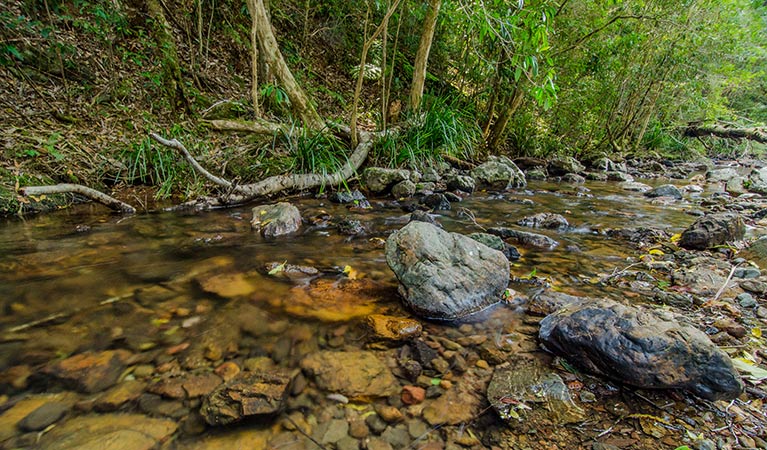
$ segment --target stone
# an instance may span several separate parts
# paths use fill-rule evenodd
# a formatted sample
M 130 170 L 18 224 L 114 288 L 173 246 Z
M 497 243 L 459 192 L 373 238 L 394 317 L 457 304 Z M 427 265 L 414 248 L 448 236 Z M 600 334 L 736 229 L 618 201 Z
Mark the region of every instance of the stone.
M 704 250 L 711 247 L 744 238 L 745 226 L 741 216 L 734 213 L 719 213 L 717 214 L 709 214 L 698 219 L 682 233 L 681 238 L 678 243 L 679 246 L 687 249 Z
M 754 267 L 737 267 L 733 273 L 733 278 L 750 279 L 754 279 L 760 277 L 761 273 L 759 269 Z
M 486 162 L 478 166 L 471 171 L 471 176 L 476 180 L 477 184 L 506 189 L 523 187 L 527 185 L 524 173 L 509 159 L 505 157 L 490 156 Z
M 728 356 L 712 343 L 705 334 L 692 326 L 678 323 L 668 311 L 629 307 L 607 299 L 579 303 L 560 310 L 544 318 L 540 324 L 539 337 L 546 349 L 564 358 L 577 367 L 591 373 L 600 374 L 624 383 L 642 388 L 675 388 L 684 389 L 708 400 L 730 400 L 738 397 L 743 390 L 743 385 Z
M 754 261 L 760 268 L 767 268 L 767 237 L 763 236 L 750 243 L 748 247 L 739 253 L 741 255 L 745 258 Z
M 495 227 L 487 230 L 488 233 L 499 236 L 503 239 L 514 239 L 519 245 L 548 249 L 550 250 L 559 245 L 559 242 L 547 236 L 535 233 L 526 232 L 503 227 Z
M 682 199 L 683 197 L 681 190 L 674 185 L 670 184 L 667 184 L 656 187 L 649 191 L 644 193 L 644 196 L 650 198 L 665 197 L 669 197 L 677 199 Z
M 565 156 L 555 158 L 549 161 L 547 168 L 549 175 L 554 176 L 563 176 L 570 173 L 577 173 L 582 172 L 586 168 L 578 161 L 574 157 Z
M 247 418 L 270 416 L 274 415 L 283 410 L 285 401 L 289 391 L 288 387 L 297 372 L 275 367 L 267 371 L 255 372 L 243 372 L 234 378 L 220 386 L 204 399 L 200 412 L 208 424 L 215 426 L 235 423 Z
M 404 180 L 394 185 L 391 189 L 392 196 L 395 198 L 405 198 L 412 197 L 416 192 L 416 184 L 409 180 Z
M 369 167 L 363 172 L 361 182 L 372 193 L 377 195 L 386 193 L 395 184 L 410 178 L 410 174 L 409 171 L 400 169 L 393 169 L 374 167 Z
M 744 280 L 739 283 L 740 287 L 746 291 L 757 294 L 762 295 L 767 293 L 767 284 L 763 281 L 755 280 Z
M 63 403 L 55 402 L 47 402 L 33 411 L 19 422 L 17 426 L 23 431 L 27 432 L 40 431 L 57 422 L 71 409 L 71 406 Z
M 441 177 L 438 171 L 433 167 L 426 167 L 423 171 L 421 179 L 421 182 L 430 183 L 435 183 L 440 181 Z
M 451 206 L 449 201 L 444 194 L 440 193 L 436 193 L 425 196 L 420 202 L 433 210 L 450 210 Z
M 424 388 L 417 386 L 408 385 L 403 387 L 401 394 L 401 399 L 403 404 L 407 405 L 411 405 L 418 404 L 424 401 L 426 396 L 426 392 Z
M 726 183 L 725 188 L 725 192 L 729 193 L 730 195 L 737 196 L 747 193 L 745 182 L 746 180 L 742 177 L 738 176 L 731 179 Z
M 329 200 L 334 203 L 343 204 L 354 204 L 367 203 L 367 199 L 357 188 L 351 191 L 347 190 L 335 192 L 329 195 Z
M 710 183 L 726 182 L 736 177 L 738 177 L 738 173 L 736 169 L 729 167 L 724 168 L 717 168 L 708 170 L 705 175 L 706 181 Z
M 127 380 L 118 384 L 106 392 L 97 399 L 94 405 L 94 409 L 98 411 L 104 411 L 109 412 L 114 411 L 126 404 L 137 400 L 144 391 L 146 383 L 134 380 Z
M 348 435 L 349 425 L 347 421 L 343 419 L 335 419 L 330 421 L 327 425 L 327 429 L 322 435 L 320 442 L 323 444 L 333 444 L 339 441 Z
M 750 173 L 748 178 L 749 184 L 748 190 L 756 193 L 763 194 L 767 194 L 767 166 L 759 169 L 753 169 Z
M 234 428 L 227 429 L 226 433 L 209 434 L 186 441 L 179 442 L 174 447 L 192 450 L 204 450 L 275 449 L 286 450 L 290 448 L 284 443 L 280 441 L 282 434 L 277 436 L 270 441 L 272 430 L 249 427 Z M 290 443 L 296 441 L 296 437 L 291 433 L 282 433 L 287 437 L 286 442 Z M 311 443 L 307 438 L 305 444 L 300 446 L 301 449 L 308 448 Z M 304 444 L 299 439 L 298 444 Z
M 251 221 L 251 227 L 260 233 L 264 238 L 273 238 L 294 233 L 298 231 L 302 222 L 301 214 L 297 208 L 289 203 L 283 202 L 279 203 L 259 206 L 252 209 L 253 217 Z
M 648 185 L 640 182 L 628 181 L 624 181 L 619 184 L 620 188 L 627 191 L 638 192 L 644 193 L 653 189 Z
M 326 277 L 321 277 L 304 286 L 295 286 L 283 295 L 276 295 L 269 298 L 268 303 L 274 307 L 279 308 L 292 315 L 303 318 L 311 318 L 326 322 L 348 321 L 357 318 L 361 318 L 373 313 L 376 309 L 376 302 L 380 299 L 394 294 L 390 288 L 369 278 L 352 279 L 348 278 L 337 279 Z
M 402 412 L 397 408 L 393 406 L 381 404 L 375 404 L 375 411 L 385 422 L 390 423 L 396 423 L 404 421 L 404 416 Z
M 42 374 L 68 387 L 84 393 L 93 393 L 105 390 L 115 384 L 125 369 L 131 354 L 124 350 L 110 350 L 98 353 L 92 352 L 81 353 L 62 360 L 51 363 L 42 369 Z
M 505 242 L 498 236 L 487 233 L 473 233 L 467 236 L 493 249 L 500 251 L 511 261 L 518 260 L 521 256 L 518 250 Z
M 350 236 L 355 236 L 367 234 L 367 230 L 360 220 L 346 217 L 341 219 L 336 225 L 339 233 Z
M 578 174 L 574 173 L 567 173 L 561 177 L 561 181 L 565 183 L 574 184 L 581 184 L 585 183 L 586 179 L 582 176 Z
M 319 388 L 334 393 L 339 393 L 351 399 L 370 399 L 389 396 L 399 393 L 399 384 L 387 366 L 374 353 L 365 351 L 321 351 L 310 354 L 301 360 L 300 366 L 306 373 L 314 378 Z
M 390 316 L 379 314 L 373 314 L 365 317 L 365 324 L 372 333 L 374 339 L 392 342 L 401 342 L 413 339 L 421 335 L 422 331 L 422 325 L 417 321 L 411 318 Z
M 388 265 L 392 269 L 400 283 L 399 291 L 407 306 L 423 317 L 433 319 L 454 320 L 473 314 L 497 303 L 509 283 L 509 262 L 503 254 L 461 234 L 446 232 L 435 226 L 424 222 L 411 222 L 387 238 L 385 250 Z
M 536 180 L 541 181 L 547 179 L 547 174 L 544 169 L 539 168 L 535 168 L 526 171 L 525 176 L 527 180 Z
M 226 273 L 214 274 L 208 273 L 200 275 L 196 280 L 201 289 L 205 292 L 225 298 L 232 298 L 250 295 L 256 291 L 256 286 L 246 275 L 240 272 Z
M 634 177 L 624 171 L 609 171 L 605 173 L 608 181 L 614 181 L 623 183 L 624 182 L 634 182 Z
M 137 414 L 104 414 L 96 416 L 80 416 L 55 427 L 43 435 L 39 443 L 39 448 L 54 450 L 68 450 L 76 448 L 82 450 L 148 450 L 159 447 L 161 443 L 167 441 L 177 428 L 176 422 L 171 420 L 152 418 Z
M 559 375 L 536 360 L 529 361 L 517 361 L 496 367 L 487 389 L 487 397 L 488 401 L 502 419 L 511 423 L 522 421 L 539 425 L 543 421 L 559 425 L 580 422 L 585 419 L 584 411 L 575 404 L 566 385 Z
M 453 175 L 447 179 L 447 190 L 457 190 L 469 193 L 471 193 L 475 190 L 476 186 L 476 182 L 473 177 L 462 175 Z
M 539 213 L 534 215 L 525 217 L 521 219 L 517 222 L 518 225 L 533 228 L 540 228 L 558 230 L 565 230 L 570 226 L 566 218 L 559 214 L 549 213 Z
M 440 396 L 435 399 L 424 402 L 423 417 L 432 427 L 444 424 L 455 425 L 472 421 L 483 409 L 483 397 L 482 393 L 486 391 L 489 376 L 481 377 L 474 373 L 475 369 L 470 369 L 470 371 L 462 377 L 460 382 Z

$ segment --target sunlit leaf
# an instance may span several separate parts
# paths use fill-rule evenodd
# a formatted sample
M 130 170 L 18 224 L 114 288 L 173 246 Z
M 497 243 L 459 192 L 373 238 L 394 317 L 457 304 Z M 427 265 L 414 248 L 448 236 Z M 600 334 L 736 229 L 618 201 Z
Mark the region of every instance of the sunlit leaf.
M 760 382 L 767 379 L 767 370 L 753 364 L 749 361 L 743 358 L 735 358 L 732 360 L 734 366 L 740 371 L 742 375 L 750 381 L 755 382 Z

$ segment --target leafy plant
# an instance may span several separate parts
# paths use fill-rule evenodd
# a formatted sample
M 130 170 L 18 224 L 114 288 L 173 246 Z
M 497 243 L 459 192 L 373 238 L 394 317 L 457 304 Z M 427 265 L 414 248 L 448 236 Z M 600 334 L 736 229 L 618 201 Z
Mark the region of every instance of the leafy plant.
M 159 146 L 153 147 L 150 139 L 148 137 L 140 141 L 133 143 L 121 153 L 121 157 L 127 169 L 117 174 L 117 181 L 122 181 L 131 184 L 142 184 L 158 186 L 156 198 L 168 198 L 176 191 L 185 191 L 196 180 L 193 171 L 191 175 L 184 165 L 178 164 L 174 150 Z
M 292 160 L 291 171 L 298 173 L 313 173 L 325 175 L 336 172 L 341 169 L 348 159 L 346 152 L 347 145 L 339 138 L 326 130 L 314 131 L 302 127 L 292 129 L 287 133 L 281 134 L 275 137 L 275 145 L 282 142 Z

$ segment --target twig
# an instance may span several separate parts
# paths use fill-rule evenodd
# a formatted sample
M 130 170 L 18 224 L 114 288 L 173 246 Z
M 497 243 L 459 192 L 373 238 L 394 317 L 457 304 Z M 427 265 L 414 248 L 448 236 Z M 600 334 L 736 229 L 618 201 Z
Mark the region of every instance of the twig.
M 714 302 L 718 300 L 718 299 L 722 294 L 732 278 L 736 269 L 737 269 L 739 265 L 735 264 L 737 265 L 733 266 L 728 276 L 723 284 L 717 292 L 713 299 L 712 298 L 711 302 Z
M 299 432 L 310 440 L 322 450 L 326 450 L 326 448 L 319 442 L 307 433 L 287 414 L 283 412 L 283 417 L 289 421 Z
M 77 184 L 73 184 L 63 183 L 63 184 L 40 186 L 31 186 L 20 188 L 20 193 L 25 196 L 30 196 L 51 194 L 72 193 L 79 194 L 98 202 L 114 210 L 129 214 L 134 214 L 137 210 L 130 205 L 101 192 L 85 186 Z

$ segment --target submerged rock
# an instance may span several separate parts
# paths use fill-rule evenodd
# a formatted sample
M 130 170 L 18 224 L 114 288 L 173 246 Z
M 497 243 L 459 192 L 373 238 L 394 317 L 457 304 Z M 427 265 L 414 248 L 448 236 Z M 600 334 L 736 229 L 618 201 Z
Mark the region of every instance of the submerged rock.
M 726 182 L 736 177 L 738 177 L 738 173 L 736 169 L 729 167 L 724 168 L 712 169 L 706 172 L 705 177 L 707 182 L 711 183 L 722 182 Z
M 643 388 L 675 388 L 684 389 L 709 400 L 730 399 L 736 398 L 743 391 L 743 385 L 728 356 L 716 347 L 705 334 L 692 326 L 680 324 L 668 312 L 629 307 L 606 299 L 577 304 L 560 310 L 543 319 L 539 333 L 540 340 L 548 350 L 567 359 L 571 363 L 588 372 L 604 375 L 627 384 Z
M 253 216 L 251 223 L 252 228 L 258 231 L 266 238 L 272 238 L 296 232 L 300 228 L 302 219 L 299 210 L 294 206 L 285 202 L 281 202 L 275 204 L 265 205 L 253 208 L 252 212 Z
M 491 156 L 488 161 L 473 169 L 470 175 L 480 184 L 502 188 L 502 189 L 517 188 L 526 186 L 525 174 L 507 157 L 502 157 Z
M 422 200 L 421 203 L 427 206 L 433 210 L 450 210 L 451 206 L 450 202 L 444 194 L 440 193 L 436 193 L 425 196 Z
M 486 230 L 491 234 L 499 236 L 503 239 L 513 239 L 520 245 L 551 249 L 559 245 L 557 241 L 544 235 L 521 231 L 503 227 L 497 227 Z
M 302 360 L 300 364 L 301 368 L 315 379 L 318 387 L 327 391 L 341 394 L 352 399 L 369 399 L 399 394 L 400 386 L 387 366 L 374 353 L 365 351 L 320 351 L 309 355 Z
M 37 448 L 42 448 L 54 450 L 67 450 L 76 448 L 83 450 L 96 450 L 115 449 L 138 450 L 157 448 L 173 434 L 178 427 L 176 421 L 149 417 L 137 414 L 106 414 L 94 416 L 81 416 L 53 428 L 42 436 Z
M 424 222 L 414 221 L 391 235 L 387 240 L 385 250 L 387 262 L 400 282 L 399 290 L 406 304 L 418 314 L 431 319 L 455 320 L 486 308 L 498 302 L 509 281 L 509 262 L 502 253 L 461 234 L 446 232 L 435 226 Z
M 373 314 L 365 317 L 365 324 L 372 333 L 374 339 L 393 342 L 400 342 L 410 340 L 421 335 L 422 329 L 422 325 L 417 321 L 411 318 L 390 316 L 378 314 Z
M 738 240 L 743 238 L 745 231 L 745 226 L 741 216 L 734 213 L 721 213 L 707 215 L 698 219 L 688 228 L 683 232 L 678 246 L 688 249 L 703 250 L 707 248 L 733 241 Z
M 237 422 L 247 418 L 270 416 L 276 414 L 282 410 L 289 391 L 288 386 L 297 373 L 277 367 L 273 367 L 268 370 L 253 372 L 242 372 L 235 377 L 212 392 L 203 402 L 200 412 L 209 425 L 225 425 Z
M 60 361 L 55 362 L 42 369 L 42 374 L 64 384 L 67 387 L 86 393 L 93 393 L 105 390 L 115 384 L 126 367 L 131 353 L 124 350 L 111 350 L 99 353 L 87 352 L 75 355 Z

